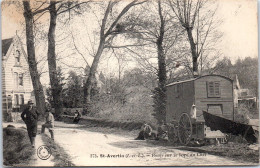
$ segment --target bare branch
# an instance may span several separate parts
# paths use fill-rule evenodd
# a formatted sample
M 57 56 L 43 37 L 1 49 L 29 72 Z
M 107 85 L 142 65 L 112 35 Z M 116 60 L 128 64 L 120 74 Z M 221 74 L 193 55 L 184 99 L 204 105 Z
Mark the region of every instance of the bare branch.
M 130 45 L 116 46 L 108 45 L 103 48 L 113 48 L 111 49 L 118 48 L 122 48 L 133 47 L 144 46 L 149 44 L 139 44 L 135 45 Z
M 60 61 L 60 63 L 66 65 L 68 67 L 77 69 L 81 69 L 85 70 L 85 68 L 84 67 L 80 67 L 69 65 L 65 63 Z
M 58 15 L 68 11 L 77 7 L 78 7 L 83 4 L 88 4 L 88 3 L 93 1 L 88 1 L 86 2 L 82 2 L 75 5 L 71 7 L 67 8 L 66 9 L 59 12 L 56 14 Z M 59 11 L 61 9 L 61 5 L 60 8 L 58 8 Z
M 90 67 L 89 64 L 83 54 L 80 52 L 75 43 L 75 41 L 72 31 L 71 33 L 72 39 L 75 50 L 76 48 L 77 53 L 79 53 L 87 65 L 88 66 Z
M 42 12 L 40 16 L 38 16 L 35 20 L 34 18 L 34 22 L 32 23 L 34 23 L 46 13 L 49 11 L 47 10 L 46 10 Z
M 40 10 L 38 10 L 32 13 L 34 15 L 40 14 L 41 13 L 45 11 L 50 9 L 50 6 L 47 7 Z
M 150 67 L 154 70 L 155 70 L 157 74 L 158 70 L 158 69 L 153 66 L 150 62 L 141 55 L 131 49 L 127 47 L 126 48 L 126 49 L 137 56 L 139 57 L 137 58 L 144 60 L 149 66 Z M 141 63 L 140 61 L 139 63 Z
M 46 1 L 45 1 L 41 3 L 41 5 L 34 10 L 33 13 L 37 11 L 45 4 L 46 4 Z M 40 2 L 39 0 L 38 2 Z M 32 7 L 32 9 L 33 9 L 33 8 Z
M 104 31 L 105 33 L 105 28 L 108 16 L 109 12 L 111 9 L 113 5 L 113 4 L 110 0 L 109 2 L 105 12 L 104 19 L 103 17 L 101 27 L 100 34 L 100 38 L 104 38 L 105 40 L 104 33 L 105 35 Z
M 105 38 L 106 37 L 112 32 L 112 30 L 116 25 L 122 16 L 132 7 L 136 5 L 142 4 L 143 3 L 147 1 L 141 1 L 143 2 L 135 3 L 139 0 L 134 0 L 125 7 L 124 8 L 120 13 L 115 20 L 111 25 L 110 27 L 105 34 Z

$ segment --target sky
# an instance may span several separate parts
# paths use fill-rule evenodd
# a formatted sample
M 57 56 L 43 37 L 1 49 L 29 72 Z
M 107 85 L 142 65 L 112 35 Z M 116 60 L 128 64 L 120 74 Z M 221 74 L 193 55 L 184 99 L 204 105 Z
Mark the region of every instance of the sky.
M 227 57 L 231 59 L 233 63 L 238 59 L 242 59 L 246 57 L 258 57 L 258 35 L 257 12 L 257 0 L 217 0 L 219 5 L 216 16 L 221 19 L 223 23 L 219 26 L 219 30 L 224 33 L 221 41 L 218 46 L 222 52 L 223 56 Z M 23 16 L 17 12 L 15 8 L 6 7 L 2 7 L 2 18 L 1 16 L 2 24 L 2 39 L 10 38 L 16 34 L 17 30 L 19 35 L 24 29 L 20 22 L 23 21 Z M 76 31 L 82 31 L 80 25 Z M 88 26 L 91 24 L 88 23 L 84 25 Z M 76 63 L 78 60 L 72 60 Z M 80 43 L 80 41 L 77 42 Z
M 233 61 L 239 58 L 244 58 L 248 56 L 253 57 L 258 57 L 258 35 L 257 12 L 257 0 L 220 0 L 221 2 L 219 8 L 218 14 L 223 18 L 223 24 L 220 28 L 224 34 L 221 45 L 222 52 Z

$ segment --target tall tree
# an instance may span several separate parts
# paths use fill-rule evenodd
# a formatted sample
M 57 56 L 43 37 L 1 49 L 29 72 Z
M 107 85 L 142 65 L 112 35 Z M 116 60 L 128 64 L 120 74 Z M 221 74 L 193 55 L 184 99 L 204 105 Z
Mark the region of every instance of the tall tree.
M 36 21 L 38 21 L 43 15 L 49 11 L 50 15 L 50 22 L 48 34 L 48 62 L 50 82 L 51 86 L 54 104 L 55 112 L 56 117 L 60 115 L 62 111 L 61 94 L 61 88 L 58 82 L 56 62 L 55 43 L 55 33 L 57 18 L 58 15 L 69 11 L 69 15 L 72 11 L 76 11 L 76 13 L 80 13 L 75 9 L 80 9 L 80 5 L 88 3 L 89 1 L 82 2 L 66 0 L 67 1 L 57 1 L 53 0 L 49 2 L 47 1 L 23 1 L 25 11 L 24 14 L 26 22 L 26 30 L 28 26 L 29 29 L 26 34 L 27 38 L 34 40 L 34 35 L 35 31 L 33 31 L 35 27 Z M 34 50 L 33 52 L 36 68 L 33 69 L 37 69 L 37 65 L 35 58 L 35 52 L 34 41 L 32 49 L 32 43 L 27 44 L 27 49 L 31 51 Z M 31 9 L 30 3 L 34 6 Z M 44 104 L 43 101 L 42 103 L 37 103 L 41 106 L 40 104 Z M 39 76 L 38 71 L 36 76 Z M 42 102 L 44 99 L 41 98 Z M 43 98 L 45 97 L 41 95 Z M 70 14 L 69 17 L 70 19 Z
M 217 9 L 212 4 L 210 7 L 210 2 L 206 0 L 168 0 L 168 3 L 177 18 L 179 22 L 186 32 L 188 39 L 189 44 L 192 58 L 192 65 L 193 75 L 198 75 L 198 58 L 203 54 L 208 43 L 211 41 L 211 43 L 216 43 L 221 36 L 221 34 L 217 33 L 216 30 L 217 24 L 221 23 L 217 21 L 214 16 Z M 209 41 L 210 35 L 214 37 Z
M 158 80 L 157 87 L 153 88 L 154 110 L 154 115 L 157 120 L 159 124 L 165 121 L 166 107 L 166 93 L 167 71 L 168 68 L 168 72 L 172 70 L 174 66 L 171 65 L 179 59 L 176 53 L 175 46 L 177 45 L 177 41 L 181 42 L 182 41 L 181 37 L 182 33 L 181 29 L 177 25 L 179 24 L 171 20 L 169 12 L 170 10 L 168 6 L 164 3 L 159 0 L 158 1 L 143 5 L 141 9 L 135 10 L 133 14 L 124 22 L 124 25 L 130 25 L 127 30 L 131 32 L 129 36 L 133 39 L 137 39 L 136 44 L 140 44 L 135 46 L 134 45 L 125 47 L 129 52 L 136 56 L 140 59 L 139 63 L 143 64 L 146 69 L 151 69 L 156 75 Z M 133 47 L 138 48 L 138 50 L 133 48 Z M 169 63 L 167 66 L 167 62 Z
M 164 51 L 163 44 L 165 29 L 165 20 L 163 16 L 162 11 L 161 1 L 159 0 L 158 1 L 158 12 L 160 20 L 159 33 L 156 43 L 157 47 L 158 61 L 158 76 L 159 80 L 158 82 L 158 86 L 154 91 L 154 100 L 155 116 L 159 123 L 167 121 L 166 120 L 166 83 L 167 79 L 166 72 L 166 57 Z
M 105 12 L 103 18 L 101 22 L 101 25 L 99 33 L 99 41 L 98 48 L 95 54 L 94 59 L 91 65 L 88 77 L 85 85 L 84 92 L 84 100 L 85 104 L 89 104 L 91 100 L 91 87 L 94 80 L 96 71 L 101 57 L 103 52 L 103 51 L 106 47 L 117 34 L 122 33 L 122 31 L 120 27 L 120 24 L 118 24 L 119 20 L 133 7 L 144 2 L 139 2 L 135 0 L 126 5 L 116 17 L 109 17 L 110 13 L 112 16 L 112 12 L 114 8 L 119 2 L 120 1 L 109 1 L 105 10 Z
M 53 99 L 53 104 L 55 109 L 55 113 L 56 117 L 60 115 L 62 113 L 62 109 L 61 92 L 62 89 L 59 84 L 58 81 L 56 66 L 55 43 L 55 33 L 57 16 L 56 3 L 55 1 L 51 1 L 50 4 L 49 10 L 50 16 L 50 24 L 48 34 L 48 61 L 49 73 L 51 88 Z
M 25 22 L 26 30 L 26 41 L 28 58 L 29 66 L 30 73 L 33 85 L 35 95 L 36 103 L 38 111 L 42 114 L 45 112 L 45 99 L 42 86 L 40 81 L 40 77 L 38 72 L 36 60 L 35 55 L 35 44 L 34 39 L 35 39 L 33 31 L 34 23 L 34 18 L 35 13 L 33 13 L 30 5 L 29 1 L 23 1 L 24 13 Z
M 85 4 L 86 4 L 91 1 L 82 2 L 64 1 L 64 2 L 52 0 L 49 5 L 48 9 L 50 14 L 50 22 L 48 34 L 48 60 L 49 74 L 52 93 L 55 111 L 55 116 L 58 117 L 62 114 L 62 103 L 61 99 L 62 93 L 62 89 L 59 84 L 58 81 L 57 69 L 56 60 L 56 51 L 55 36 L 55 32 L 57 23 L 57 19 L 58 15 L 63 14 L 61 13 L 69 12 L 69 14 L 74 10 L 80 10 L 80 5 Z

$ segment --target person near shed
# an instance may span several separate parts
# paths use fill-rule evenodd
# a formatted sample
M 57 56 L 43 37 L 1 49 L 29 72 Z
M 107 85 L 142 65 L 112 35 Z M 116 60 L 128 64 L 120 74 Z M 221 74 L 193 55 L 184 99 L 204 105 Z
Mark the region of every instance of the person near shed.
M 197 116 L 196 106 L 194 103 L 191 108 L 190 115 L 193 120 L 196 120 Z
M 32 100 L 29 100 L 28 103 L 28 107 L 22 112 L 21 117 L 24 122 L 25 122 L 27 129 L 28 134 L 31 144 L 34 149 L 35 146 L 35 140 L 37 132 L 37 125 L 39 114 L 39 112 L 33 107 L 33 103 Z
M 42 125 L 41 133 L 45 133 L 45 128 L 48 128 L 51 136 L 51 139 L 54 140 L 54 117 L 52 113 L 51 112 L 51 106 L 48 104 L 46 104 L 46 110 L 45 117 L 46 121 L 45 124 Z
M 81 113 L 77 110 L 76 110 L 74 118 L 73 123 L 78 123 L 80 121 L 81 117 Z
M 138 137 L 134 139 L 137 140 L 145 140 L 147 139 L 158 140 L 158 138 L 157 134 L 152 128 L 149 124 L 145 123 L 141 128 L 141 132 L 140 130 Z
M 162 120 L 162 124 L 158 127 L 158 132 L 157 130 L 158 134 L 158 138 L 164 140 L 168 140 L 168 130 L 167 125 L 164 120 L 163 122 Z

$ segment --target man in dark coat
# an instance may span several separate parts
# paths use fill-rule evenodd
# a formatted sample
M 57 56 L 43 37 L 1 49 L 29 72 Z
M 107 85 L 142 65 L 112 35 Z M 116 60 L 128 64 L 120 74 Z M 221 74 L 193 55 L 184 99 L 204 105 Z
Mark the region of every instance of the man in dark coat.
M 22 112 L 21 117 L 22 119 L 25 123 L 26 124 L 28 133 L 30 140 L 31 143 L 33 148 L 35 147 L 35 139 L 37 132 L 37 123 L 39 115 L 39 112 L 33 107 L 33 103 L 30 99 L 28 102 L 28 107 Z

